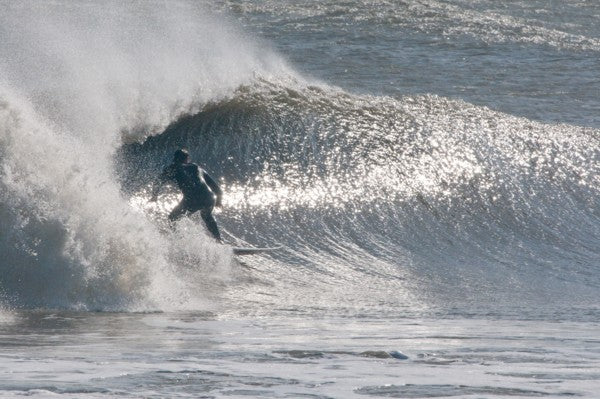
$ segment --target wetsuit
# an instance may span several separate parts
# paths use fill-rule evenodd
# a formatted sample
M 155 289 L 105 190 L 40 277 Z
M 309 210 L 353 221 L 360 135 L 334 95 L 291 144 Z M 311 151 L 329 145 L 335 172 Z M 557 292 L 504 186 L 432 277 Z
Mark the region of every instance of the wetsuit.
M 203 219 L 209 231 L 216 240 L 221 241 L 220 233 L 215 219 L 212 214 L 213 209 L 215 205 L 220 206 L 222 194 L 221 190 L 217 184 L 208 173 L 197 165 L 189 162 L 183 163 L 178 163 L 174 162 L 163 170 L 159 178 L 159 184 L 155 186 L 153 195 L 156 196 L 162 184 L 169 182 L 176 182 L 183 195 L 183 200 L 170 212 L 169 219 L 173 222 L 186 214 L 200 211 Z

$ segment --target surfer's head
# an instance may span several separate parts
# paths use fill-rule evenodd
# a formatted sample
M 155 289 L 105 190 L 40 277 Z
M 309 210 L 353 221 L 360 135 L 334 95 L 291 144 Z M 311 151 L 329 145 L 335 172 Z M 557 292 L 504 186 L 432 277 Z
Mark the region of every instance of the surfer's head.
M 179 149 L 175 151 L 173 161 L 176 163 L 185 163 L 189 162 L 189 154 L 187 150 L 185 149 Z

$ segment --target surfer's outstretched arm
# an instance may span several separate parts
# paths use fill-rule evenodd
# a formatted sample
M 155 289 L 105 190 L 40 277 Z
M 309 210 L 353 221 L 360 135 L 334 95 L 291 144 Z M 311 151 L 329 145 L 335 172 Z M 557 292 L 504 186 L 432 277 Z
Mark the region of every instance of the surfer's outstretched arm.
M 222 198 L 222 191 L 218 185 L 212 177 L 205 171 L 203 171 L 203 177 L 207 184 L 210 188 L 212 192 L 216 195 L 216 206 L 221 206 Z

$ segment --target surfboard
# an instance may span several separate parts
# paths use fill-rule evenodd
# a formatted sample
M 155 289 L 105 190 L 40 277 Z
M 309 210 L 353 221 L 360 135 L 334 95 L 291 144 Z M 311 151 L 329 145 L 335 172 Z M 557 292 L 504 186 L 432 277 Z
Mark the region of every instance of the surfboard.
M 277 250 L 281 248 L 280 246 L 276 247 L 232 247 L 233 253 L 236 255 L 251 255 L 269 252 Z

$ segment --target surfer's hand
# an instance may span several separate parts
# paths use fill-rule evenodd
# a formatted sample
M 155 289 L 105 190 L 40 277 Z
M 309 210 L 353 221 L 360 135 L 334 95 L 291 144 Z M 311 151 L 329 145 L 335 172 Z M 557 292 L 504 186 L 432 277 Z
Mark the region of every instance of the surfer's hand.
M 159 197 L 155 194 L 153 194 L 149 200 L 151 202 L 156 202 L 158 198 Z
M 222 208 L 222 200 L 220 197 L 216 199 L 216 201 L 215 206 L 220 208 L 221 206 Z

